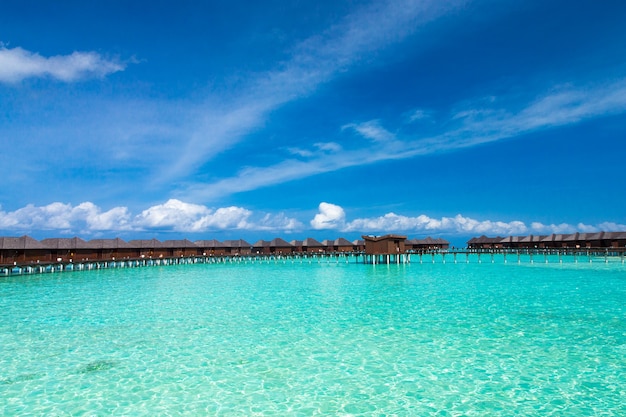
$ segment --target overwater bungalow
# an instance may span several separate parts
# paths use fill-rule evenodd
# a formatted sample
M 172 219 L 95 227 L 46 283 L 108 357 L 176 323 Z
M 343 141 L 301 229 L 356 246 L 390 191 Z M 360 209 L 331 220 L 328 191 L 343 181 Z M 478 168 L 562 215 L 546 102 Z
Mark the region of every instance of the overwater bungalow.
M 277 254 L 290 254 L 294 252 L 294 247 L 288 242 L 281 238 L 274 238 L 270 243 L 270 252 Z
M 26 235 L 19 237 L 4 237 L 0 238 L 0 264 L 27 263 L 47 260 L 49 257 L 49 249 L 42 243 Z
M 225 254 L 230 255 L 250 255 L 252 252 L 252 245 L 246 241 L 242 239 L 236 240 L 225 240 L 223 244 L 223 250 Z
M 167 240 L 163 241 L 163 248 L 167 249 L 167 253 L 166 257 L 175 257 L 196 256 L 201 254 L 200 248 L 192 242 L 187 239 L 182 240 Z
M 276 238 L 271 241 L 259 240 L 252 246 L 252 250 L 254 254 L 290 254 L 294 252 L 294 246 L 288 242 L 280 238 Z
M 93 254 L 92 249 L 86 240 L 76 237 L 72 238 L 48 238 L 41 240 L 41 243 L 49 249 L 49 255 L 46 260 L 50 262 L 56 261 L 63 262 L 67 262 L 77 260 L 84 260 Z
M 479 237 L 475 237 L 471 239 L 467 243 L 467 247 L 471 249 L 487 249 L 500 248 L 504 246 L 502 242 L 504 238 L 499 236 L 495 237 L 488 237 L 483 235 Z
M 352 252 L 353 250 L 353 243 L 344 238 L 336 238 L 332 243 L 332 251 L 335 252 Z
M 365 254 L 391 254 L 406 253 L 405 243 L 408 236 L 390 234 L 389 235 L 379 236 L 367 236 L 369 235 L 362 236 L 365 242 Z
M 300 253 L 318 253 L 324 251 L 324 245 L 320 242 L 312 238 L 308 238 L 303 240 L 293 240 L 289 243 L 292 245 L 294 251 Z
M 449 245 L 449 242 L 441 238 L 433 238 L 429 236 L 422 239 L 411 239 L 406 241 L 405 244 L 407 251 L 430 251 L 435 250 L 448 249 Z
M 225 251 L 224 244 L 216 239 L 210 240 L 198 240 L 193 243 L 199 248 L 200 252 L 203 256 L 217 256 L 224 255 Z
M 534 235 L 522 236 L 509 236 L 500 240 L 500 247 L 510 249 L 529 249 L 533 248 L 542 249 L 556 249 L 563 248 L 580 249 L 603 248 L 622 248 L 626 247 L 626 232 L 606 232 L 584 233 L 577 232 L 570 234 Z M 470 239 L 467 243 L 469 249 L 480 249 L 497 248 L 493 241 L 501 238 L 489 238 L 485 236 Z
M 135 249 L 136 256 L 139 258 L 155 258 L 162 257 L 166 256 L 166 250 L 162 242 L 158 240 L 153 238 L 148 240 L 132 240 L 127 243 Z
M 117 259 L 132 258 L 136 257 L 136 251 L 134 247 L 120 238 L 115 238 L 113 239 L 93 239 L 87 242 L 89 251 L 84 259 L 95 259 L 102 260 Z
M 543 240 L 548 236 L 544 235 L 529 235 L 524 237 L 519 240 L 519 247 L 522 248 L 538 248 L 542 247 Z
M 564 238 L 568 236 L 567 234 L 552 234 L 543 238 L 540 243 L 540 248 L 562 248 L 566 246 L 565 241 L 564 243 Z
M 353 248 L 353 250 L 356 252 L 361 252 L 365 250 L 365 241 L 362 239 L 356 239 L 352 242 Z

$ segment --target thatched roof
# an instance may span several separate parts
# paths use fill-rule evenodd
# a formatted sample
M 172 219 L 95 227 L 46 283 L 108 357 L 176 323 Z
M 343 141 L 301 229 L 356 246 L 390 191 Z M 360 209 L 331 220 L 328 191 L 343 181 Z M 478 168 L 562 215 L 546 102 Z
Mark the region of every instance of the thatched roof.
M 214 248 L 212 249 L 219 248 L 223 248 L 225 244 L 217 240 L 214 239 L 210 240 L 198 240 L 194 242 L 196 246 L 200 247 L 201 248 Z
M 333 246 L 342 247 L 352 247 L 353 245 L 351 242 L 344 238 L 338 238 L 333 242 Z
M 239 240 L 225 240 L 223 244 L 223 247 L 234 248 L 248 248 L 252 247 L 252 245 L 246 241 L 242 239 L 237 239 Z
M 503 238 L 499 236 L 495 237 L 488 237 L 484 235 L 483 235 L 479 237 L 474 237 L 470 239 L 467 243 L 468 245 L 471 244 L 494 244 L 501 243 L 503 239 Z M 448 243 L 447 241 L 444 242 Z
M 192 248 L 199 248 L 195 244 L 187 239 L 183 239 L 185 240 L 166 240 L 162 242 L 164 248 L 168 248 L 172 249 L 173 248 L 177 249 Z
M 286 241 L 281 238 L 274 238 L 270 243 L 270 247 L 286 248 L 290 248 L 293 246 L 288 242 Z
M 255 248 L 261 248 L 270 247 L 270 242 L 268 241 L 263 240 L 259 240 L 252 245 Z
M 535 243 L 543 241 L 547 236 L 545 235 L 530 235 L 523 237 L 520 241 L 520 243 Z
M 540 241 L 543 242 L 562 242 L 566 236 L 570 236 L 566 234 L 552 234 L 547 236 L 546 236 Z
M 521 239 L 523 239 L 523 236 L 510 236 L 501 240 L 500 243 L 517 243 L 521 242 Z
M 132 240 L 128 242 L 133 248 L 140 249 L 151 249 L 160 248 L 164 247 L 162 242 L 158 240 L 153 238 L 154 239 L 144 240 Z
M 48 249 L 48 247 L 36 240 L 30 237 L 25 235 L 20 237 L 0 237 L 0 249 L 11 249 L 15 250 L 28 249 Z
M 324 246 L 323 244 L 315 239 L 311 238 L 308 238 L 303 241 L 302 242 L 302 246 L 305 247 L 318 247 L 320 248 Z
M 64 250 L 79 249 L 86 249 L 90 248 L 88 242 L 78 237 L 72 238 L 49 238 L 41 240 L 41 243 L 50 249 Z
M 132 249 L 137 248 L 119 238 L 114 239 L 94 239 L 87 242 L 89 248 L 94 249 Z

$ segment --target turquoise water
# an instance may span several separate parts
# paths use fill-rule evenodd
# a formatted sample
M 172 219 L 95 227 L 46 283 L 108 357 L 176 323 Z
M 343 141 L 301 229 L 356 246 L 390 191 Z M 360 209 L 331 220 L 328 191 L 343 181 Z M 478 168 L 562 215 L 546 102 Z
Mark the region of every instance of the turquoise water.
M 569 257 L 565 262 L 491 262 L 488 256 L 481 262 L 416 262 L 406 265 L 377 265 L 293 262 L 171 266 L 90 271 L 0 278 L 0 415 L 100 415 L 135 416 L 176 415 L 261 416 L 360 415 L 385 416 L 626 416 L 626 275 L 626 265 L 614 260 L 573 263 Z

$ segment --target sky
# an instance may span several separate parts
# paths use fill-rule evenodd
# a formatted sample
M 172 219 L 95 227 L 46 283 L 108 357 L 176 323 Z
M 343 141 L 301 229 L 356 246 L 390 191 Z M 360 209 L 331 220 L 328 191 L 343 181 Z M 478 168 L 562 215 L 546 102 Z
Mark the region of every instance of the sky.
M 620 0 L 522 0 L 264 1 L 85 1 L 0 0 L 0 236 L 157 238 L 162 239 L 328 239 L 399 233 L 411 238 L 442 237 L 461 247 L 471 237 L 608 231 L 626 231 L 626 30 L 626 3 Z

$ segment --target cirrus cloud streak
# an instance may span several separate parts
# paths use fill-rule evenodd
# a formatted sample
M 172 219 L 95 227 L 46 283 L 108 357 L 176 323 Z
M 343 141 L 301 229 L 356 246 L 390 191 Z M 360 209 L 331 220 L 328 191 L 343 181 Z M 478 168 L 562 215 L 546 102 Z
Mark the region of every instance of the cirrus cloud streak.
M 289 149 L 290 157 L 270 166 L 246 167 L 234 176 L 221 179 L 213 183 L 190 184 L 178 193 L 180 197 L 198 200 L 212 200 L 231 194 L 248 191 L 350 167 L 370 165 L 377 162 L 411 158 L 458 150 L 514 138 L 535 132 L 576 124 L 584 121 L 626 112 L 626 78 L 593 85 L 571 86 L 557 86 L 524 102 L 513 96 L 492 97 L 489 102 L 495 102 L 489 107 L 483 105 L 480 99 L 460 105 L 436 123 L 440 130 L 428 136 L 416 131 L 410 122 L 391 131 L 383 127 L 381 120 L 373 120 L 357 123 L 348 123 L 339 130 L 344 134 L 353 132 L 359 141 L 351 147 L 339 146 L 323 149 L 317 144 L 310 149 Z M 300 159 L 292 158 L 295 153 Z

